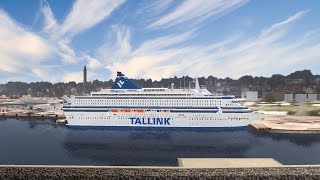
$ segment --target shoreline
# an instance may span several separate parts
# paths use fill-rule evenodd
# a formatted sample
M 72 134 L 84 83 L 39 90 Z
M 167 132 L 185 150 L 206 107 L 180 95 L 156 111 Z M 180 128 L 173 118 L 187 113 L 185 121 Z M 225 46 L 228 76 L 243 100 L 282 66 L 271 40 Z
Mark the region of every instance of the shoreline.
M 78 179 L 103 179 L 107 178 L 118 179 L 320 179 L 320 167 L 304 167 L 306 166 L 298 167 L 281 167 L 247 168 L 159 168 L 155 167 L 149 168 L 139 167 L 135 168 L 123 167 L 111 167 L 107 168 L 99 167 L 29 167 L 18 167 L 0 166 L 0 179 Z

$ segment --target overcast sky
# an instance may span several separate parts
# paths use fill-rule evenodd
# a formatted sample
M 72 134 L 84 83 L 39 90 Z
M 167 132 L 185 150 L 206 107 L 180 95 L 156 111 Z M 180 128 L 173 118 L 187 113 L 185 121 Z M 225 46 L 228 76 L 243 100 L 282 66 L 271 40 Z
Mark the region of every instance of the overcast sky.
M 59 82 L 82 81 L 82 68 L 86 63 L 88 70 L 88 79 L 108 80 L 115 77 L 116 71 L 120 71 L 132 78 L 151 78 L 155 80 L 168 77 L 188 75 L 192 77 L 213 75 L 219 77 L 225 77 L 238 78 L 244 75 L 269 76 L 276 73 L 286 75 L 297 70 L 310 69 L 315 74 L 320 74 L 320 0 L 303 1 L 299 0 L 184 0 L 80 0 L 76 1 L 44 0 L 0 0 L 0 83 L 5 83 L 9 81 L 23 81 L 27 82 L 42 81 Z

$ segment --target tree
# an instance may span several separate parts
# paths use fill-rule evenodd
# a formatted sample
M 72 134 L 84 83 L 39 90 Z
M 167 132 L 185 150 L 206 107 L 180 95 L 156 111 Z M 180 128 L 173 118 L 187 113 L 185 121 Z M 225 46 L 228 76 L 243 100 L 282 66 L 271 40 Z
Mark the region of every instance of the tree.
M 264 97 L 263 101 L 270 103 L 272 103 L 276 101 L 276 99 L 272 93 L 266 93 Z

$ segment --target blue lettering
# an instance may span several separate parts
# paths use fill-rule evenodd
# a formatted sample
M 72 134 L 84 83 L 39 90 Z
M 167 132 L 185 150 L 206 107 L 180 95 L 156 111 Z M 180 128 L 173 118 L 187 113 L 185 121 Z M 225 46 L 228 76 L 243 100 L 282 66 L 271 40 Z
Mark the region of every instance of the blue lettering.
M 164 124 L 166 125 L 170 125 L 170 121 L 169 123 L 170 118 L 163 118 L 165 119 Z
M 131 122 L 131 124 L 149 125 L 171 125 L 170 122 L 171 118 L 146 118 L 142 117 L 144 118 L 140 118 L 136 117 L 138 118 L 129 118 Z
M 154 123 L 154 118 L 152 123 L 150 120 L 153 120 L 150 118 L 148 118 L 148 124 L 152 124 L 150 125 L 154 124 L 153 121 Z
M 135 124 L 141 124 L 141 122 L 140 118 L 136 118 Z
M 157 122 L 156 124 L 161 125 L 163 124 L 163 118 L 156 118 Z
M 145 120 L 145 118 L 142 118 L 142 124 L 148 124 Z
M 131 124 L 134 124 L 134 119 L 136 118 L 128 118 L 131 119 Z

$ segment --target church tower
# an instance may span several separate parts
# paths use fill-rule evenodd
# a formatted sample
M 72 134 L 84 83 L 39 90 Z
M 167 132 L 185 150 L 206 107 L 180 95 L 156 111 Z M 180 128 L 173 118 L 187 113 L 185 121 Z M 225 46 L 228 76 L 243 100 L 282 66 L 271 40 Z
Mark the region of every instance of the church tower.
M 87 88 L 86 90 L 87 82 L 87 71 L 86 64 L 83 69 L 83 94 L 87 93 Z
M 83 69 L 83 84 L 85 85 L 87 82 L 87 71 L 86 64 Z

